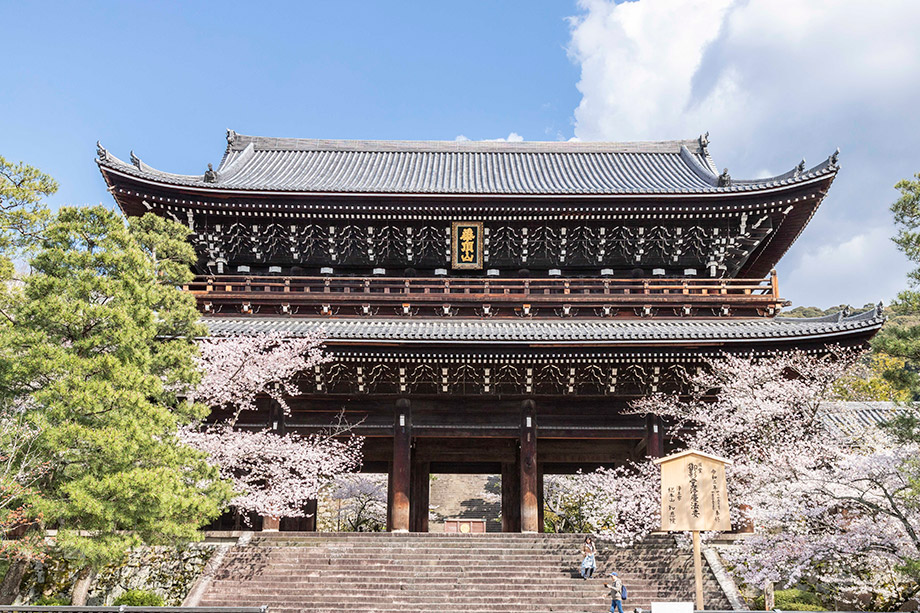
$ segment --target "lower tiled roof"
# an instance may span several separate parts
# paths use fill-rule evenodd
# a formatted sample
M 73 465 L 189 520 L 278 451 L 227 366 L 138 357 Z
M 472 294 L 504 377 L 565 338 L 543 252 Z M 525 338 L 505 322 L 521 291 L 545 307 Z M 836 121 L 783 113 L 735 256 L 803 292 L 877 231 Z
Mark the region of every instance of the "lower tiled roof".
M 841 314 L 816 318 L 730 319 L 561 320 L 420 319 L 345 319 L 247 316 L 229 317 L 206 317 L 205 321 L 212 337 L 276 333 L 287 336 L 300 336 L 319 333 L 331 344 L 360 342 L 437 343 L 479 344 L 614 345 L 651 343 L 664 344 L 743 342 L 752 340 L 823 339 L 830 343 L 855 334 L 872 332 L 880 327 L 885 320 L 877 308 L 857 315 L 846 317 Z

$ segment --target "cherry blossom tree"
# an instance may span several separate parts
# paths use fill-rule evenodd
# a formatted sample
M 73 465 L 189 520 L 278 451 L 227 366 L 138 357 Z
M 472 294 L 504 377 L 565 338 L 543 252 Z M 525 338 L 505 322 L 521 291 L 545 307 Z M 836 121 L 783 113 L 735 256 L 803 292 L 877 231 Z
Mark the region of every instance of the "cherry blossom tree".
M 830 430 L 803 446 L 772 449 L 763 469 L 748 469 L 744 498 L 758 531 L 739 548 L 726 554 L 740 578 L 750 585 L 760 586 L 769 581 L 793 585 L 799 582 L 815 585 L 834 600 L 875 610 L 895 610 L 920 591 L 915 565 L 920 556 L 920 513 L 907 468 L 920 457 L 920 444 L 898 442 L 887 432 L 873 426 L 859 434 L 838 434 Z
M 328 499 L 333 503 L 325 515 L 325 523 L 331 528 L 337 531 L 381 531 L 385 529 L 387 520 L 387 482 L 386 475 L 355 473 L 339 475 L 328 487 Z
M 569 532 L 592 533 L 602 537 L 618 546 L 628 546 L 657 530 L 660 524 L 659 493 L 660 470 L 649 461 L 632 462 L 613 468 L 598 468 L 595 472 L 548 476 L 544 478 L 544 488 L 545 522 L 556 532 Z
M 756 588 L 773 581 L 792 586 L 800 582 L 812 585 L 831 600 L 870 603 L 875 610 L 895 609 L 918 592 L 917 577 L 905 571 L 920 555 L 920 514 L 906 469 L 920 451 L 916 442 L 896 441 L 890 434 L 871 426 L 852 431 L 832 426 L 829 418 L 838 384 L 861 358 L 859 351 L 830 348 L 826 356 L 792 352 L 764 358 L 726 355 L 711 361 L 688 381 L 689 395 L 656 395 L 635 403 L 635 411 L 663 416 L 679 448 L 693 448 L 729 458 L 735 463 L 726 470 L 735 519 L 752 519 L 758 533 L 727 554 L 741 580 Z
M 303 517 L 308 501 L 318 498 L 322 489 L 344 474 L 356 470 L 361 464 L 363 439 L 352 435 L 347 424 L 341 420 L 322 433 L 301 436 L 296 434 L 280 435 L 268 430 L 241 429 L 236 426 L 242 412 L 255 410 L 257 399 L 266 396 L 278 403 L 286 414 L 291 413 L 286 398 L 298 394 L 296 376 L 329 359 L 321 351 L 321 337 L 317 335 L 288 339 L 277 334 L 253 336 L 208 339 L 201 342 L 199 361 L 202 377 L 200 384 L 188 393 L 188 399 L 227 413 L 231 416 L 222 422 L 185 430 L 184 441 L 208 455 L 223 477 L 232 481 L 238 494 L 230 503 L 243 514 L 253 513 L 271 517 Z
M 330 433 L 302 437 L 295 434 L 281 436 L 267 430 L 256 431 L 236 430 L 225 423 L 204 429 L 187 431 L 184 436 L 186 442 L 198 449 L 207 453 L 212 463 L 218 467 L 223 477 L 232 480 L 239 495 L 232 499 L 230 504 L 244 514 L 252 512 L 263 516 L 276 517 L 305 517 L 304 508 L 309 500 L 318 498 L 322 489 L 344 473 L 352 472 L 360 466 L 362 439 L 348 436 L 340 439 Z
M 190 401 L 198 402 L 210 407 L 232 411 L 231 425 L 235 425 L 241 411 L 256 410 L 256 399 L 260 396 L 268 396 L 280 405 L 287 415 L 290 411 L 285 397 L 297 395 L 296 375 L 330 359 L 322 351 L 322 336 L 314 334 L 293 338 L 286 338 L 276 333 L 259 335 L 204 339 L 199 344 L 200 353 L 198 363 L 202 376 L 202 381 L 187 394 Z

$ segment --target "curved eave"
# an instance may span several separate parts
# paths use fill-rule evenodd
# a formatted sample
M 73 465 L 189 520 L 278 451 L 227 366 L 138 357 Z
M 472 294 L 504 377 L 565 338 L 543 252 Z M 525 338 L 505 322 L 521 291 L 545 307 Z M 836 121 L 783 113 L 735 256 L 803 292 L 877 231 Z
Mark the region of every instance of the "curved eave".
M 149 170 L 141 162 L 141 168 L 124 162 L 107 153 L 105 159 L 97 158 L 96 162 L 110 187 L 115 184 L 108 173 L 164 191 L 180 191 L 200 195 L 202 199 L 225 200 L 229 198 L 298 197 L 386 198 L 491 199 L 590 199 L 618 197 L 643 198 L 659 198 L 663 196 L 678 198 L 720 198 L 758 194 L 769 194 L 822 181 L 835 175 L 839 167 L 829 160 L 807 171 L 792 175 L 787 174 L 758 181 L 737 181 L 728 186 L 678 189 L 649 188 L 640 190 L 512 192 L 484 191 L 459 192 L 453 191 L 305 191 L 293 189 L 259 189 L 223 186 L 218 183 L 207 183 L 197 176 L 178 175 Z
M 440 320 L 371 320 L 364 322 L 344 322 L 340 320 L 235 317 L 231 318 L 204 318 L 214 337 L 240 336 L 273 333 L 289 337 L 320 333 L 325 335 L 327 346 L 427 346 L 529 348 L 599 349 L 653 347 L 695 347 L 712 346 L 736 349 L 755 345 L 759 348 L 771 346 L 792 347 L 837 344 L 851 345 L 868 341 L 881 327 L 885 320 L 876 310 L 831 322 L 827 318 L 717 321 L 666 320 L 648 323 L 591 322 L 586 324 L 570 324 L 561 321 L 504 323 L 475 320 L 451 323 Z M 468 330 L 450 330 L 466 324 Z

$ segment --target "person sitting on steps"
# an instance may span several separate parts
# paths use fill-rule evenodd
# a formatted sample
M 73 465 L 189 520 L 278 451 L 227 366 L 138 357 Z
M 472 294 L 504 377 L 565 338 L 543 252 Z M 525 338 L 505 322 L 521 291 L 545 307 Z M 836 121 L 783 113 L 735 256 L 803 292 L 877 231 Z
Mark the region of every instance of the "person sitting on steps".
M 592 538 L 590 535 L 585 537 L 583 548 L 582 547 L 583 560 L 580 567 L 580 571 L 582 578 L 586 580 L 591 578 L 596 568 L 596 563 L 595 559 L 596 549 Z

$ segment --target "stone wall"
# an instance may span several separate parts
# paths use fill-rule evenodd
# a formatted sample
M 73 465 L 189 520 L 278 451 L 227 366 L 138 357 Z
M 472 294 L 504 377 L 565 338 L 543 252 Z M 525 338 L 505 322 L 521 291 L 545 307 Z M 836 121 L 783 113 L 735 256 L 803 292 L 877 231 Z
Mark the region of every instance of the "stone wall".
M 121 562 L 105 567 L 96 574 L 91 584 L 86 605 L 95 606 L 111 605 L 116 598 L 127 590 L 140 589 L 156 593 L 163 597 L 165 606 L 180 606 L 218 545 L 207 543 L 195 543 L 181 547 L 155 547 L 132 550 Z M 58 558 L 51 558 L 45 562 L 31 564 L 25 571 L 15 604 L 31 604 L 42 596 L 69 598 L 75 582 L 78 568 L 74 561 Z

